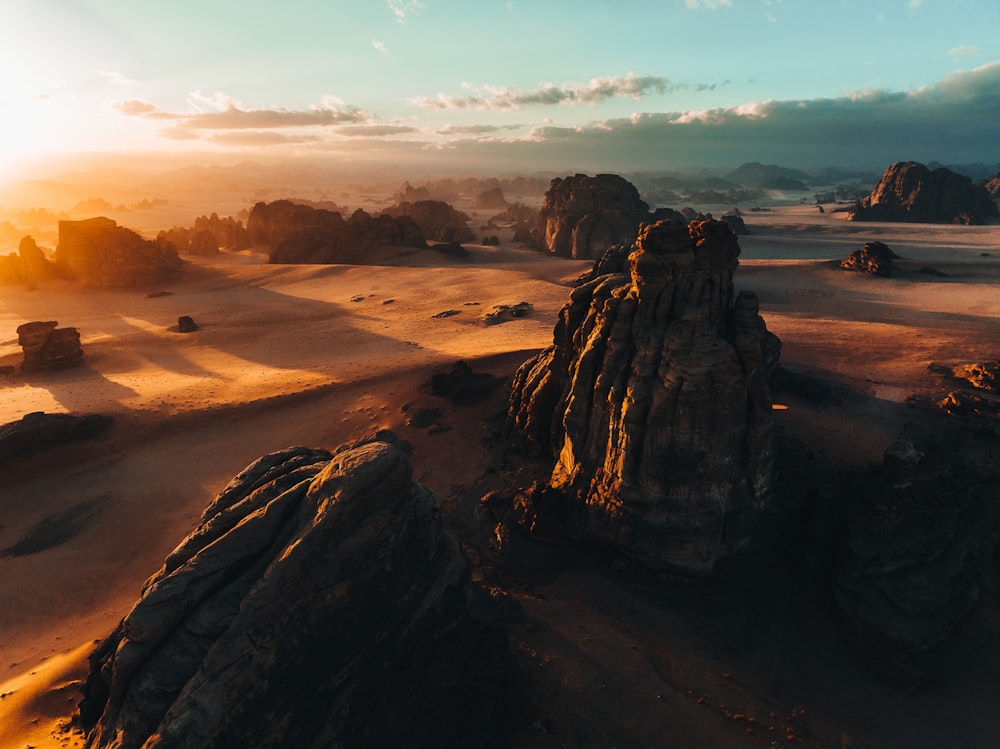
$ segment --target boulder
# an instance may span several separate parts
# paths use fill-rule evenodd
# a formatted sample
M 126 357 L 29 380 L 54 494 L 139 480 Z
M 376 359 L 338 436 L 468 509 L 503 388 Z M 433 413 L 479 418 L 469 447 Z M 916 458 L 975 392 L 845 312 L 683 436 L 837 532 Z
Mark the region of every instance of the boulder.
M 593 177 L 583 174 L 577 174 L 571 177 L 553 179 L 539 214 L 535 236 L 537 247 L 555 255 L 580 259 L 594 259 L 612 244 L 633 244 L 641 224 L 650 220 L 649 206 L 641 200 L 636 187 L 620 176 L 611 174 L 599 174 Z
M 175 247 L 168 242 L 146 240 L 132 230 L 118 226 L 115 221 L 102 217 L 78 221 L 59 221 L 59 239 L 55 255 L 56 272 L 63 277 L 82 280 L 87 286 L 104 287 L 119 287 L 151 284 L 176 279 L 182 272 L 183 266 Z
M 1000 200 L 1000 172 L 999 172 L 985 179 L 979 183 L 985 188 L 989 196 L 994 200 Z
M 749 292 L 734 293 L 733 276 L 741 248 L 725 222 L 708 221 L 685 224 L 664 221 L 644 227 L 628 260 L 629 274 L 603 275 L 575 289 L 558 317 L 553 345 L 521 365 L 513 381 L 507 425 L 509 440 L 523 451 L 551 455 L 555 462 L 547 485 L 566 495 L 571 533 L 613 547 L 646 566 L 699 575 L 712 574 L 722 561 L 766 542 L 777 511 L 774 489 L 775 446 L 768 375 L 776 366 L 781 344 L 760 319 L 756 296 Z
M 873 241 L 865 244 L 861 250 L 854 251 L 840 262 L 841 268 L 879 276 L 888 277 L 892 275 L 893 261 L 898 257 L 888 246 L 878 241 Z
M 454 538 L 443 530 L 439 500 L 414 480 L 407 455 L 388 441 L 344 445 L 333 452 L 297 447 L 266 455 L 240 472 L 206 510 L 198 527 L 167 557 L 162 568 L 147 581 L 136 604 L 92 654 L 79 715 L 90 748 L 265 747 L 460 747 L 502 745 L 512 728 L 507 699 L 515 672 L 495 599 L 470 581 L 468 565 Z
M 58 321 L 38 321 L 21 324 L 17 329 L 18 342 L 22 349 L 24 358 L 20 369 L 25 372 L 63 368 L 73 366 L 83 361 L 83 352 L 80 342 L 80 334 L 76 328 L 58 328 Z
M 18 254 L 11 253 L 0 258 L 0 283 L 22 283 L 32 285 L 55 276 L 55 267 L 38 246 L 32 237 L 26 236 L 20 240 Z
M 856 221 L 884 221 L 981 224 L 986 218 L 1000 216 L 1000 211 L 982 184 L 974 184 L 970 178 L 942 167 L 931 171 L 925 165 L 915 162 L 898 162 L 888 167 L 879 182 L 870 194 L 860 199 L 847 218 Z
M 199 327 L 192 317 L 187 315 L 183 315 L 178 317 L 178 331 L 182 333 L 196 332 L 199 328 Z

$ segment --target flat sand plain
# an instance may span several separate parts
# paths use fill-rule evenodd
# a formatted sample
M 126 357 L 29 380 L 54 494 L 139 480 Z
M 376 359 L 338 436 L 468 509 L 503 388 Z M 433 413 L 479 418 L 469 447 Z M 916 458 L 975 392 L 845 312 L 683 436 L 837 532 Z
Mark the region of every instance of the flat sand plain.
M 93 642 L 107 634 L 136 599 L 141 584 L 197 522 L 203 508 L 236 472 L 260 455 L 294 444 L 333 447 L 388 427 L 413 444 L 415 475 L 455 508 L 490 470 L 489 425 L 503 405 L 503 388 L 482 404 L 460 408 L 428 394 L 428 378 L 463 358 L 475 369 L 508 379 L 520 362 L 551 341 L 556 315 L 586 262 L 551 258 L 513 245 L 504 230 L 499 248 L 469 245 L 471 256 L 457 261 L 433 250 L 383 252 L 371 266 L 269 266 L 264 255 L 250 251 L 187 259 L 184 278 L 159 289 L 87 291 L 60 280 L 34 288 L 0 287 L 0 365 L 20 362 L 16 326 L 31 320 L 53 320 L 80 330 L 86 363 L 68 371 L 14 376 L 0 383 L 0 424 L 34 411 L 111 414 L 116 424 L 106 436 L 5 466 L 0 502 L 0 550 L 9 548 L 48 521 L 71 518 L 62 542 L 32 554 L 0 558 L 0 748 L 81 745 L 80 735 L 65 730 Z M 948 680 L 927 692 L 904 695 L 866 673 L 858 655 L 832 634 L 833 624 L 787 633 L 778 614 L 753 644 L 731 648 L 724 624 L 745 601 L 698 599 L 700 626 L 673 613 L 680 599 L 611 572 L 605 563 L 586 556 L 515 592 L 529 617 L 511 638 L 533 681 L 534 698 L 551 706 L 518 733 L 518 746 L 769 746 L 876 747 L 987 746 L 999 735 L 996 619 L 962 635 L 990 649 L 986 658 L 960 647 Z M 782 363 L 831 376 L 873 397 L 863 412 L 812 409 L 790 400 L 775 417 L 846 466 L 875 465 L 900 426 L 897 405 L 913 394 L 934 395 L 943 386 L 928 364 L 996 360 L 1000 354 L 1000 227 L 846 223 L 841 215 L 796 205 L 748 215 L 736 285 L 757 292 L 767 326 L 783 340 Z M 902 255 L 900 275 L 886 280 L 838 270 L 833 262 L 875 238 Z M 533 304 L 531 315 L 493 326 L 482 321 L 495 304 Z M 442 409 L 439 431 L 407 426 L 408 412 L 423 406 Z M 758 714 L 766 725 L 749 734 L 730 714 Z M 201 330 L 185 335 L 175 330 L 179 315 L 192 315 Z M 797 742 L 785 738 L 787 723 L 795 724 Z M 919 272 L 932 266 L 946 277 Z

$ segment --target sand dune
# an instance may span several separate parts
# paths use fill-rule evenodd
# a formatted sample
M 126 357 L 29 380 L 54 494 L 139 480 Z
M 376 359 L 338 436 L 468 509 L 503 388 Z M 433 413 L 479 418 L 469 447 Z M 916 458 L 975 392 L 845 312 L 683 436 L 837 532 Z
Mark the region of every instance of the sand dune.
M 432 250 L 383 256 L 375 266 L 269 266 L 251 252 L 188 260 L 186 275 L 163 296 L 147 297 L 148 290 L 81 290 L 61 281 L 32 290 L 0 289 L 0 365 L 18 362 L 15 328 L 25 321 L 53 319 L 80 330 L 86 357 L 84 367 L 0 381 L 0 424 L 37 410 L 112 414 L 117 424 L 105 438 L 59 448 L 8 468 L 0 504 L 0 550 L 7 549 L 48 519 L 68 517 L 69 537 L 37 553 L 0 559 L 0 747 L 71 745 L 57 727 L 70 714 L 70 684 L 80 677 L 89 642 L 108 633 L 135 598 L 140 584 L 194 525 L 203 508 L 233 474 L 261 454 L 293 444 L 331 447 L 380 428 L 391 428 L 413 443 L 416 474 L 448 503 L 487 471 L 485 416 L 502 405 L 502 394 L 479 406 L 457 409 L 427 395 L 429 375 L 465 358 L 477 369 L 506 377 L 533 351 L 550 344 L 553 325 L 573 279 L 590 264 L 541 256 L 505 243 L 498 248 L 473 248 L 468 260 L 451 260 Z M 1000 227 L 948 227 L 846 224 L 841 217 L 796 206 L 750 217 L 736 286 L 758 292 L 766 324 L 783 339 L 783 362 L 830 373 L 885 401 L 902 402 L 913 392 L 930 392 L 939 387 L 927 364 L 995 359 L 1000 351 Z M 778 417 L 814 435 L 818 445 L 841 450 L 847 462 L 877 462 L 895 427 L 871 413 L 868 425 L 811 413 L 794 405 Z M 875 236 L 905 257 L 899 278 L 870 278 L 838 270 L 829 264 Z M 436 434 L 406 426 L 407 409 L 421 405 L 439 406 L 448 429 Z M 532 303 L 531 316 L 487 327 L 482 318 L 496 304 Z M 842 699 L 830 707 L 822 725 L 869 725 Z M 202 327 L 193 334 L 176 333 L 177 317 L 187 314 Z M 949 274 L 942 279 L 918 273 L 925 264 Z M 824 691 L 817 689 L 811 709 L 823 710 Z M 872 737 L 886 728 L 876 720 Z

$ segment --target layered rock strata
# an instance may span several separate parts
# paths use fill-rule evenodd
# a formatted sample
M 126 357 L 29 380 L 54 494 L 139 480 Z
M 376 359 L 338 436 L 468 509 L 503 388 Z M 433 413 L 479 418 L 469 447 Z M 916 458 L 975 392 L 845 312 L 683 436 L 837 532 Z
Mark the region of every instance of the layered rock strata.
M 470 582 L 468 566 L 454 539 L 442 529 L 439 500 L 413 480 L 409 458 L 391 443 L 377 441 L 340 447 L 335 453 L 298 447 L 264 456 L 237 475 L 205 512 L 199 525 L 167 558 L 162 568 L 145 584 L 140 598 L 113 633 L 94 651 L 79 714 L 91 748 L 246 747 L 454 747 L 495 745 L 505 738 L 502 698 L 510 675 L 506 638 L 490 596 Z
M 84 355 L 80 341 L 80 334 L 76 328 L 58 328 L 58 321 L 37 321 L 22 324 L 16 330 L 23 355 L 21 370 L 26 372 L 69 367 L 81 362 Z
M 513 383 L 507 426 L 514 444 L 530 452 L 553 455 L 555 462 L 548 486 L 567 495 L 571 528 L 577 535 L 614 546 L 645 565 L 697 574 L 711 574 L 722 560 L 761 543 L 776 511 L 773 478 L 775 451 L 768 374 L 776 365 L 781 343 L 767 330 L 752 292 L 734 293 L 733 277 L 741 248 L 726 223 L 708 220 L 688 225 L 665 221 L 644 227 L 628 260 L 629 273 L 600 276 L 574 289 L 555 326 L 554 344 L 520 366 Z
M 999 216 L 1000 211 L 983 184 L 974 184 L 970 178 L 942 167 L 932 171 L 922 164 L 915 162 L 898 162 L 888 167 L 879 182 L 869 195 L 862 198 L 848 215 L 850 221 L 887 221 L 980 224 L 987 218 Z

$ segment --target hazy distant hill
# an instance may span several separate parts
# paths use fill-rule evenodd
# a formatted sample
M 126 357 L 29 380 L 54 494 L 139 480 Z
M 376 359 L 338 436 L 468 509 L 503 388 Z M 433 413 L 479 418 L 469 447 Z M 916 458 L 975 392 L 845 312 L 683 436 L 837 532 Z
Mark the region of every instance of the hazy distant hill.
M 747 162 L 726 175 L 725 180 L 748 187 L 765 187 L 770 183 L 775 183 L 793 181 L 808 185 L 813 179 L 805 172 L 797 169 L 793 169 L 771 164 L 763 164 L 756 162 Z

